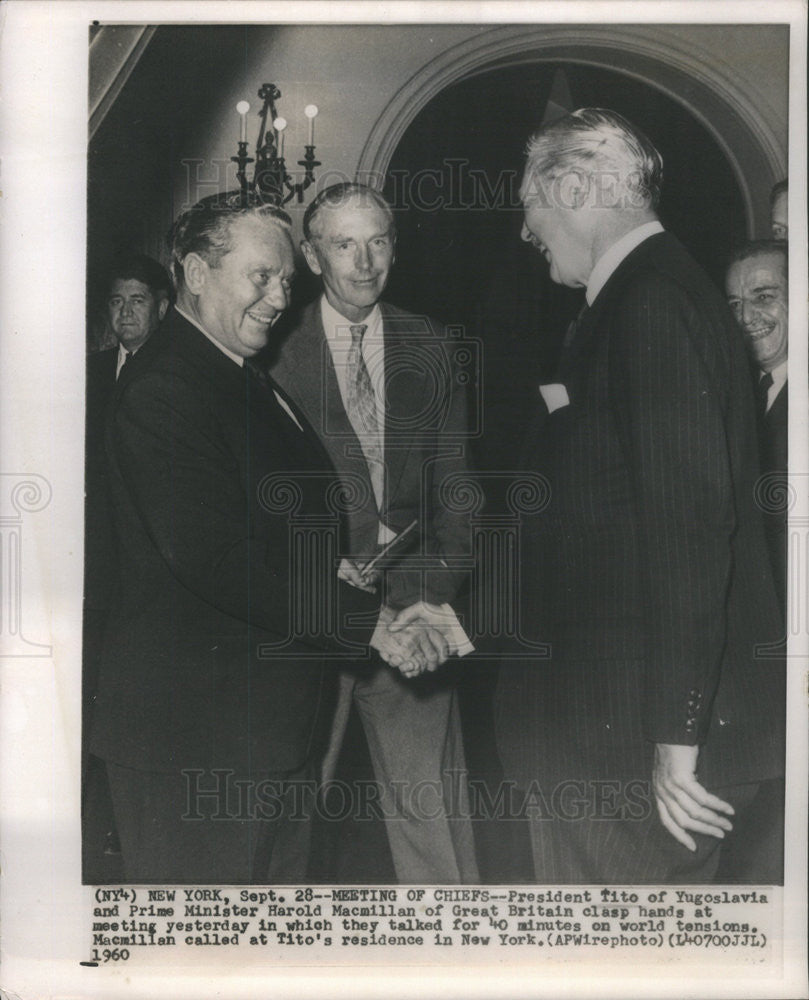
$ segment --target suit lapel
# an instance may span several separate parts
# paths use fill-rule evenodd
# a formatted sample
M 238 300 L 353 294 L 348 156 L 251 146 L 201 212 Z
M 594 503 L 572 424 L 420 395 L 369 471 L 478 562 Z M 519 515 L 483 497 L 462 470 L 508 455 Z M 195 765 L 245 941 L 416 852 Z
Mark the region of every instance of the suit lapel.
M 591 306 L 586 309 L 577 324 L 576 332 L 572 342 L 563 351 L 557 370 L 557 379 L 564 384 L 577 369 L 579 360 L 585 356 L 592 346 L 592 335 L 599 326 L 601 317 L 619 289 L 623 287 L 629 275 L 649 257 L 661 243 L 671 240 L 670 235 L 664 232 L 651 235 L 631 251 L 618 265 L 598 294 Z
M 318 299 L 304 310 L 299 325 L 282 348 L 282 360 L 274 374 L 281 382 L 298 407 L 303 411 L 331 462 L 339 470 L 349 470 L 363 479 L 370 494 L 373 495 L 370 478 L 359 442 L 345 412 L 330 350 L 326 341 Z

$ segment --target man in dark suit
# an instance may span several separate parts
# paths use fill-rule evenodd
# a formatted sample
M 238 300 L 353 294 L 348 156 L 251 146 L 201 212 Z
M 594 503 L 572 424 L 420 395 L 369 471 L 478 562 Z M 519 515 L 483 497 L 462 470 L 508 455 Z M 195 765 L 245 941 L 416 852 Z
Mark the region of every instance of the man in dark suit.
M 243 207 L 237 196 L 212 196 L 181 216 L 172 230 L 172 254 L 179 301 L 167 318 L 159 349 L 114 393 L 107 437 L 114 514 L 121 551 L 121 587 L 108 627 L 90 748 L 106 762 L 127 880 L 138 882 L 300 882 L 307 872 L 309 803 L 319 731 L 333 674 L 329 660 L 340 655 L 360 656 L 370 640 L 384 653 L 394 641 L 377 621 L 380 601 L 374 595 L 335 580 L 338 522 L 329 501 L 338 486 L 327 456 L 302 413 L 252 362 L 288 301 L 295 260 L 287 215 L 270 206 Z M 293 537 L 292 522 L 311 528 Z
M 548 479 L 549 501 L 543 513 L 525 519 L 521 554 L 523 622 L 534 622 L 534 637 L 550 643 L 550 658 L 503 665 L 498 693 L 499 742 L 506 773 L 526 790 L 536 877 L 540 882 L 619 883 L 710 882 L 716 870 L 720 846 L 729 847 L 746 814 L 758 813 L 748 828 L 748 863 L 739 880 L 767 882 L 781 879 L 782 820 L 769 792 L 783 773 L 784 689 L 782 662 L 758 655 L 781 631 L 760 516 L 752 494 L 758 471 L 754 410 L 744 345 L 725 301 L 679 243 L 662 228 L 656 215 L 663 160 L 645 136 L 614 112 L 584 108 L 540 131 L 531 141 L 521 193 L 525 214 L 523 236 L 542 250 L 554 281 L 586 289 L 586 308 L 569 332 L 555 382 L 542 387 L 542 405 L 525 447 L 526 463 Z
M 445 633 L 450 651 L 462 650 L 467 640 L 452 608 L 466 574 L 457 560 L 470 550 L 469 517 L 449 508 L 440 491 L 449 476 L 466 474 L 466 399 L 451 358 L 451 343 L 438 323 L 380 302 L 394 258 L 395 232 L 391 209 L 378 192 L 361 184 L 339 184 L 322 191 L 305 212 L 302 249 L 312 273 L 322 277 L 325 294 L 297 316 L 272 372 L 318 431 L 352 499 L 348 515 L 351 555 L 362 564 L 415 520 L 418 524 L 384 576 L 385 601 L 391 608 L 421 607 L 406 620 L 430 622 Z M 448 795 L 465 807 L 465 766 L 455 687 L 445 674 L 431 672 L 446 655 L 439 636 L 427 673 L 415 678 L 416 670 L 395 673 L 380 663 L 354 665 L 341 671 L 341 692 L 323 778 L 332 778 L 352 702 L 356 705 L 366 734 L 385 813 L 387 833 L 397 878 L 404 883 L 476 882 L 478 878 L 469 817 L 451 818 Z
M 788 397 L 787 376 L 788 354 L 788 250 L 785 241 L 764 240 L 745 244 L 734 253 L 726 275 L 726 291 L 729 304 L 743 332 L 757 372 L 755 391 L 760 441 L 762 480 L 758 495 L 765 517 L 765 527 L 776 587 L 784 620 L 786 615 L 787 543 L 787 461 Z
M 117 551 L 110 508 L 107 466 L 104 443 L 105 416 L 116 382 L 125 364 L 136 356 L 142 360 L 170 305 L 175 294 L 169 274 L 159 263 L 146 255 L 134 254 L 118 258 L 108 272 L 104 306 L 106 327 L 116 340 L 114 347 L 92 353 L 87 358 L 86 383 L 85 490 L 85 546 L 82 690 L 85 740 L 93 705 L 107 616 L 118 573 Z M 111 809 L 103 765 L 85 753 L 83 757 L 83 801 L 85 812 L 98 836 L 88 835 L 85 839 L 85 867 L 99 873 L 100 853 L 117 854 L 115 837 L 112 831 Z
M 117 259 L 109 273 L 105 306 L 107 326 L 116 339 L 116 346 L 88 355 L 87 362 L 86 402 L 86 453 L 87 487 L 85 581 L 85 609 L 106 610 L 115 580 L 116 570 L 113 547 L 109 543 L 110 526 L 107 511 L 106 459 L 104 448 L 105 415 L 119 374 L 128 360 L 136 355 L 158 329 L 173 299 L 173 286 L 168 273 L 158 262 L 145 255 L 133 255 Z

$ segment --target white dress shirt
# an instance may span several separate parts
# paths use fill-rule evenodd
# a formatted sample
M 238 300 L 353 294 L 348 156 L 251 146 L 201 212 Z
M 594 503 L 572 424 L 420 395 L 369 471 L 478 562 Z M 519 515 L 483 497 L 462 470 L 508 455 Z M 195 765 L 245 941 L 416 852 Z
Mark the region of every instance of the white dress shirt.
M 118 353 L 116 365 L 116 372 L 115 376 L 117 380 L 124 365 L 129 357 L 134 355 L 137 351 L 131 351 L 124 347 L 123 343 L 119 343 Z

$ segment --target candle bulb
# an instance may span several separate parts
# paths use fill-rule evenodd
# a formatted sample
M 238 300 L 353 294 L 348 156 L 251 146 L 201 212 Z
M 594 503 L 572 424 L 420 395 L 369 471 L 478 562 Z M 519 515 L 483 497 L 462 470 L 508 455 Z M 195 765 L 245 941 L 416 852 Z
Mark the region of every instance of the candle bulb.
M 279 158 L 283 158 L 284 154 L 284 131 L 287 126 L 287 122 L 283 117 L 278 117 L 273 121 L 273 126 L 277 134 L 277 154 Z
M 240 142 L 246 142 L 246 133 L 247 127 L 246 116 L 250 109 L 249 103 L 245 101 L 241 101 L 237 104 L 236 109 L 240 116 Z
M 309 132 L 308 145 L 314 146 L 314 120 L 318 113 L 318 106 L 311 104 L 304 109 L 305 116 L 309 119 Z

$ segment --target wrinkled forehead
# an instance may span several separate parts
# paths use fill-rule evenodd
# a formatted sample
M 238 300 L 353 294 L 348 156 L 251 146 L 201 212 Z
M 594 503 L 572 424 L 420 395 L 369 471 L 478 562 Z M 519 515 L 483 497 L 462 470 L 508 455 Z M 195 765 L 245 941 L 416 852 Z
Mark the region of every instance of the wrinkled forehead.
M 540 199 L 544 200 L 544 193 L 547 182 L 547 177 L 534 169 L 529 164 L 524 171 L 518 194 L 518 196 L 524 208 L 529 208 L 535 205 Z
M 768 253 L 734 262 L 728 272 L 728 288 L 729 292 L 735 289 L 747 294 L 763 289 L 769 289 L 786 294 L 787 284 L 786 263 L 783 256 L 779 253 Z
M 150 297 L 155 298 L 155 291 L 148 285 L 138 279 L 132 278 L 115 278 L 110 286 L 109 293 L 109 298 L 118 297 L 130 297 L 137 296 Z
M 391 216 L 372 196 L 361 192 L 354 192 L 336 203 L 324 203 L 318 210 L 311 221 L 312 232 L 317 235 L 330 234 L 350 226 L 364 226 L 381 233 L 390 232 L 393 228 Z
M 294 260 L 294 246 L 291 234 L 287 228 L 279 224 L 272 217 L 244 216 L 236 219 L 230 224 L 230 253 L 257 258 L 274 258 L 280 266 L 285 266 Z

